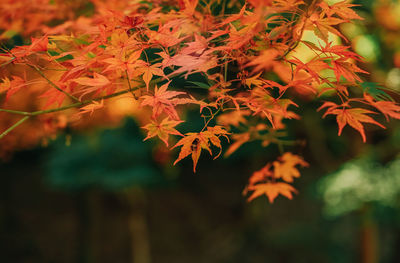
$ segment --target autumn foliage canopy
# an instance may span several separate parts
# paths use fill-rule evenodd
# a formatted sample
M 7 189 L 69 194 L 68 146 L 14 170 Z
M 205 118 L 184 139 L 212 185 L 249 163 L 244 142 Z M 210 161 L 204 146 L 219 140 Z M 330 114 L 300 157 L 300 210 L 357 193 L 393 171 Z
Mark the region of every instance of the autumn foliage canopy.
M 122 1 L 118 0 L 63 1 L 34 0 L 30 1 L 0 0 L 0 39 L 2 46 L 0 57 L 0 155 L 5 157 L 16 150 L 46 143 L 62 129 L 81 129 L 89 126 L 114 124 L 127 115 L 133 115 L 140 122 L 147 139 L 157 138 L 170 148 L 179 150 L 175 163 L 185 158 L 192 158 L 194 172 L 201 153 L 207 152 L 215 158 L 232 154 L 247 142 L 258 141 L 264 146 L 277 143 L 282 151 L 278 159 L 267 164 L 251 176 L 244 192 L 249 195 L 248 201 L 266 194 L 271 203 L 279 194 L 291 199 L 296 190 L 290 183 L 300 176 L 298 168 L 308 166 L 301 156 L 290 152 L 290 144 L 284 141 L 288 120 L 300 121 L 302 110 L 295 101 L 304 98 L 320 101 L 321 117 L 336 118 L 339 136 L 348 127 L 358 131 L 363 141 L 367 141 L 364 123 L 385 127 L 376 117 L 382 115 L 387 119 L 400 119 L 400 106 L 377 84 L 362 81 L 367 74 L 359 65 L 363 58 L 351 50 L 348 41 L 338 28 L 341 24 L 363 19 L 352 9 L 354 5 L 346 1 L 329 4 L 324 1 L 286 0 L 208 1 L 190 0 Z M 195 110 L 204 121 L 203 128 L 185 133 L 179 130 L 188 109 Z M 24 39 L 26 45 L 12 45 L 10 39 L 17 35 Z M 313 55 L 305 58 L 298 51 L 299 46 L 305 48 Z M 318 37 L 314 42 L 303 37 L 307 31 Z M 82 15 L 78 12 L 85 9 L 90 10 Z

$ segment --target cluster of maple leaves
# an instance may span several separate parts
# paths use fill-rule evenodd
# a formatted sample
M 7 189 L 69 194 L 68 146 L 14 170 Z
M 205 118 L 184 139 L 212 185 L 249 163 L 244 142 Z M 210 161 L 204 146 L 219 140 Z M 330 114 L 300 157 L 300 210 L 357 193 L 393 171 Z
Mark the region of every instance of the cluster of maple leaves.
M 148 132 L 146 139 L 157 137 L 168 147 L 172 136 L 179 139 L 172 148 L 181 148 L 175 163 L 191 155 L 194 172 L 202 151 L 206 151 L 217 158 L 222 152 L 221 138 L 231 143 L 224 155 L 230 155 L 247 142 L 258 140 L 264 146 L 274 143 L 280 144 L 286 128 L 285 120 L 301 118 L 293 110 L 298 106 L 294 101 L 297 96 L 310 95 L 316 98 L 328 94 L 329 101 L 324 102 L 318 110 L 326 110 L 323 116 L 335 114 L 339 128 L 339 136 L 346 125 L 356 129 L 366 141 L 363 123 L 369 123 L 384 127 L 371 116 L 379 111 L 387 118 L 400 119 L 400 106 L 382 91 L 378 94 L 369 91 L 376 87 L 364 83 L 358 73 L 367 73 L 356 65 L 362 58 L 347 46 L 333 43 L 331 35 L 347 41 L 338 29 L 338 25 L 362 18 L 351 9 L 354 5 L 344 1 L 329 5 L 323 1 L 281 0 L 250 0 L 243 4 L 239 1 L 197 0 L 159 1 L 111 1 L 91 0 L 93 15 L 70 17 L 75 12 L 73 8 L 67 12 L 55 12 L 53 16 L 37 19 L 29 14 L 38 10 L 53 10 L 60 2 L 37 0 L 21 11 L 15 10 L 11 2 L 22 3 L 26 1 L 9 1 L 1 7 L 4 30 L 13 30 L 32 36 L 30 44 L 2 49 L 0 56 L 0 104 L 0 126 L 5 128 L 0 137 L 0 145 L 5 148 L 18 148 L 19 141 L 26 140 L 26 133 L 17 133 L 28 121 L 36 128 L 30 142 L 53 135 L 71 123 L 90 120 L 93 112 L 109 107 L 110 98 L 129 95 L 130 103 L 139 105 L 144 129 Z M 290 198 L 296 190 L 289 184 L 300 175 L 297 166 L 308 166 L 299 155 L 282 152 L 282 156 L 252 175 L 244 193 L 252 192 L 248 201 L 265 194 L 271 202 L 280 194 Z M 184 120 L 185 109 L 197 107 L 205 121 L 203 129 L 182 134 L 178 127 Z M 308 59 L 299 57 L 295 49 L 303 44 L 315 55 Z M 319 39 L 317 44 L 306 40 L 302 37 L 306 31 L 312 31 Z M 35 27 L 26 32 L 22 26 L 33 19 Z M 83 6 L 85 1 L 75 1 L 75 7 Z M 184 79 L 184 85 L 175 83 L 178 78 Z M 60 18 L 62 23 L 50 24 Z M 196 92 L 199 88 L 207 93 Z M 361 90 L 363 95 L 357 97 Z

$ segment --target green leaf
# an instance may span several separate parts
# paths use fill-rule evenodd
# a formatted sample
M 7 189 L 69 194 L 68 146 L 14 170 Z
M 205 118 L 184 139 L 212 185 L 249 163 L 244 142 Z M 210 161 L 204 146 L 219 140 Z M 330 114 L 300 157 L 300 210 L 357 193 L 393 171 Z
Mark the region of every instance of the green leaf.
M 71 54 L 67 54 L 69 55 L 66 55 L 55 60 L 58 62 L 64 62 L 68 60 L 70 60 L 74 58 Z M 50 56 L 56 56 L 60 55 L 60 53 L 52 50 L 49 50 L 48 53 Z
M 89 45 L 90 43 L 83 38 L 87 38 L 87 36 L 82 36 L 84 37 L 76 38 L 73 39 L 76 44 L 81 45 Z
M 202 82 L 190 81 L 186 81 L 188 82 L 195 85 L 197 87 L 203 89 L 209 89 L 210 87 L 210 85 Z
M 57 56 L 61 53 L 52 50 L 48 50 L 49 55 L 52 56 Z
M 363 82 L 365 83 L 361 83 L 361 87 L 362 87 L 364 92 L 367 93 L 377 100 L 387 100 L 394 101 L 392 97 L 384 91 L 382 90 L 390 90 L 384 87 L 383 87 L 377 83 L 369 82 Z
M 57 62 L 64 62 L 68 60 L 74 59 L 75 58 L 71 55 L 69 54 L 60 58 L 56 59 Z
M 14 30 L 8 30 L 4 32 L 3 32 L 1 36 L 5 38 L 12 38 L 17 35 L 18 35 L 18 32 Z

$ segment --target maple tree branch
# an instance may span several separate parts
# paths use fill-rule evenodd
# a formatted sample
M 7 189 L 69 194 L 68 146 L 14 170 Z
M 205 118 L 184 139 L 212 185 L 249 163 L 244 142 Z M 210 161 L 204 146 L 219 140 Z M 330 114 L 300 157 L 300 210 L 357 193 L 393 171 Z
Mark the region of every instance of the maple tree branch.
M 35 70 L 53 87 L 59 91 L 63 93 L 73 100 L 79 102 L 81 101 L 76 97 L 62 89 L 58 86 L 52 81 L 48 78 L 47 77 L 39 68 L 33 65 L 27 63 L 27 65 Z
M 145 85 L 141 85 L 133 89 L 128 78 L 129 88 L 112 94 L 111 94 L 96 98 L 83 101 L 79 101 L 75 103 L 61 107 L 52 109 L 29 112 L 13 110 L 4 109 L 0 109 L 0 112 L 4 112 L 16 114 L 25 116 L 1 134 L 0 135 L 0 140 L 9 133 L 31 117 L 34 116 L 51 113 L 62 111 L 73 108 L 77 108 L 95 102 L 93 101 L 98 101 L 115 97 L 122 95 L 137 89 L 145 87 Z M 163 78 L 159 78 L 151 81 L 152 85 L 160 82 L 163 81 Z M 43 77 L 49 81 L 49 83 L 53 83 L 47 79 L 41 71 L 34 66 L 32 66 L 40 72 Z M 167 76 L 170 77 L 176 75 L 172 73 Z M 219 109 L 213 116 L 219 112 Z
M 50 113 L 62 111 L 73 108 L 77 108 L 91 103 L 94 101 L 100 101 L 104 99 L 107 99 L 119 96 L 138 89 L 141 88 L 145 87 L 145 85 L 140 85 L 135 88 L 131 87 L 131 85 L 129 89 L 122 90 L 118 92 L 100 97 L 95 98 L 82 101 L 61 107 L 52 109 L 35 111 L 33 112 L 29 112 L 13 110 L 4 109 L 0 109 L 0 112 L 6 112 L 20 115 L 29 116 L 36 116 L 38 115 Z M 150 82 L 153 84 L 159 83 L 159 82 L 163 81 L 163 78 L 159 78 L 152 81 Z M 168 77 L 171 77 L 175 74 L 169 74 Z
M 5 112 L 15 114 L 27 116 L 31 116 L 31 112 L 20 111 L 14 110 L 4 109 L 0 109 L 0 112 Z
M 7 130 L 0 134 L 0 139 L 1 139 L 5 136 L 10 132 L 20 125 L 24 122 L 30 118 L 30 116 L 25 116 L 13 125 L 7 129 Z
M 62 111 L 73 108 L 77 108 L 81 106 L 87 105 L 93 102 L 94 101 L 99 101 L 103 99 L 107 99 L 115 97 L 122 95 L 131 91 L 130 89 L 126 89 L 112 94 L 96 98 L 83 101 L 57 108 L 53 109 L 39 111 L 31 112 L 31 114 L 29 115 L 33 116 L 50 113 Z
M 6 112 L 21 115 L 28 116 L 36 116 L 38 115 L 50 113 L 62 111 L 73 108 L 77 108 L 81 106 L 87 105 L 93 102 L 94 101 L 99 101 L 103 99 L 107 99 L 115 97 L 122 95 L 131 91 L 131 89 L 127 89 L 112 94 L 96 98 L 83 101 L 75 103 L 61 107 L 52 109 L 36 111 L 32 112 L 28 112 L 12 110 L 4 109 L 0 109 L 0 112 Z

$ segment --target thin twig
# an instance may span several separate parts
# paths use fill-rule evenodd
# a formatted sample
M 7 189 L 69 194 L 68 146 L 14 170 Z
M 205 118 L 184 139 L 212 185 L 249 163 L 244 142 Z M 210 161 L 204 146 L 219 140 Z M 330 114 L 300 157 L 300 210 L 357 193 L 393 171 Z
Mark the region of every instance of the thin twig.
M 59 91 L 63 93 L 73 100 L 79 102 L 81 101 L 76 97 L 62 89 L 52 81 L 48 78 L 47 77 L 39 68 L 33 65 L 27 64 L 30 67 L 36 70 L 39 74 L 40 75 L 45 79 L 46 79 L 49 84 L 53 87 Z
M 0 112 L 4 112 L 16 114 L 21 115 L 27 116 L 31 116 L 32 115 L 31 112 L 20 111 L 14 110 L 4 109 L 0 109 Z
M 129 71 L 125 70 L 125 74 L 127 79 L 129 89 L 131 93 L 135 100 L 136 99 L 137 101 L 137 98 L 132 89 L 132 88 L 128 72 Z
M 24 122 L 30 118 L 30 116 L 25 116 L 13 125 L 10 127 L 5 131 L 1 134 L 0 135 L 0 139 L 1 139 L 5 136 L 10 132 L 20 125 Z

